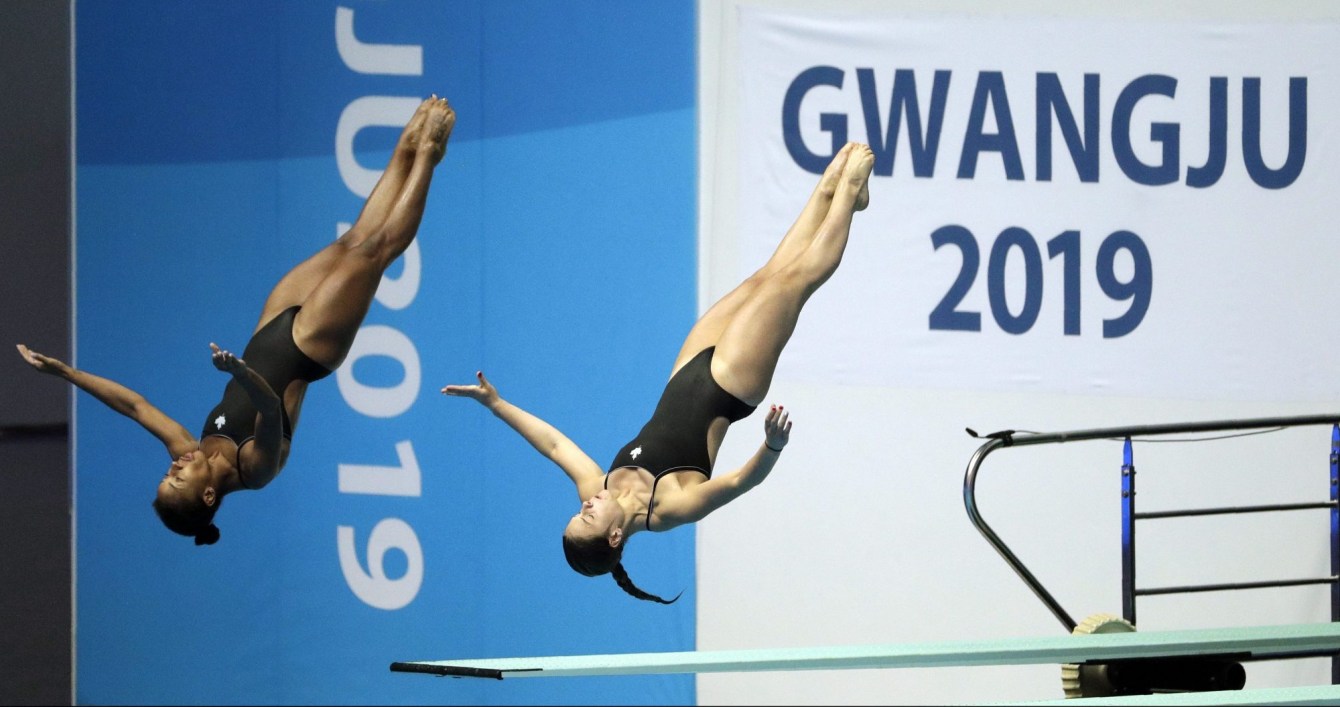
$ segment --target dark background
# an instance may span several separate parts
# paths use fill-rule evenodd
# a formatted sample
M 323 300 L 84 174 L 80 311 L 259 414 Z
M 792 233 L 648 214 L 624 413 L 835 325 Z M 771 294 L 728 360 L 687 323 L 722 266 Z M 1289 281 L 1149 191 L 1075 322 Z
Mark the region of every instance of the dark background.
M 71 704 L 72 658 L 70 445 L 69 432 L 71 389 L 62 381 L 35 373 L 13 348 L 20 343 L 67 361 L 71 350 L 71 73 L 70 4 L 62 0 L 5 0 L 0 3 L 0 333 L 0 529 L 0 704 Z

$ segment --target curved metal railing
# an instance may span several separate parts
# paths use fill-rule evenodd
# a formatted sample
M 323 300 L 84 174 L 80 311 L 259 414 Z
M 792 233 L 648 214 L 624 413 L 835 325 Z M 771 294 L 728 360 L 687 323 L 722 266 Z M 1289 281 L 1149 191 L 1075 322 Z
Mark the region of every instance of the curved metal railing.
M 1117 440 L 1127 438 L 1205 432 L 1216 432 L 1340 424 L 1340 414 L 1330 414 L 1131 426 L 1046 433 L 1028 433 L 1009 430 L 984 435 L 989 440 L 976 450 L 968 463 L 964 484 L 964 499 L 969 518 L 985 538 L 1069 632 L 1073 632 L 1077 623 L 987 523 L 978 508 L 975 491 L 976 480 L 982 463 L 989 454 L 1006 447 L 1018 447 L 1102 439 Z M 1264 507 L 1241 507 L 1172 512 L 1179 515 L 1244 512 L 1275 509 Z M 1310 507 L 1330 507 L 1332 511 L 1332 528 L 1336 527 L 1337 502 L 1334 482 L 1331 502 L 1322 504 L 1304 504 Z M 1334 577 L 1326 580 L 1307 580 L 1307 583 L 1327 581 L 1333 583 L 1333 604 L 1340 600 L 1340 585 Z M 1254 586 L 1281 586 L 1287 583 L 1255 583 Z M 1200 589 L 1238 588 L 1225 585 Z M 1133 471 L 1127 475 L 1133 485 Z

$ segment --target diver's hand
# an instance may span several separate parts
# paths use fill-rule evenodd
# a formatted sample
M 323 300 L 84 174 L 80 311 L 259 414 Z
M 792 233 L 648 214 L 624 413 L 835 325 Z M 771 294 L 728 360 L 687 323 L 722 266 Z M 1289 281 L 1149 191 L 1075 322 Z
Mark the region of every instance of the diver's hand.
M 765 438 L 765 444 L 774 451 L 781 451 L 789 441 L 789 437 L 792 425 L 789 419 L 789 413 L 785 411 L 783 406 L 772 405 L 764 420 Z
M 39 372 L 62 377 L 67 377 L 73 370 L 69 365 L 57 359 L 33 351 L 24 345 L 18 343 L 17 349 L 27 363 Z
M 482 371 L 478 371 L 476 375 L 479 382 L 477 385 L 448 385 L 442 388 L 441 392 L 446 395 L 471 398 L 491 409 L 496 405 L 500 397 L 495 387 L 487 380 Z
M 236 375 L 241 374 L 248 370 L 246 363 L 227 350 L 220 349 L 215 343 L 211 342 L 210 347 L 212 351 L 212 363 L 218 370 Z

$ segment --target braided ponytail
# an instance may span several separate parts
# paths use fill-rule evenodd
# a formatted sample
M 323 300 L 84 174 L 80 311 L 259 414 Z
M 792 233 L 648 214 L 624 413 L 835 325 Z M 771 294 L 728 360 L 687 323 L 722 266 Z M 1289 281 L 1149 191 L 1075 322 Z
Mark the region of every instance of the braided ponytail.
M 571 539 L 565 534 L 563 538 L 563 545 L 565 556 L 571 568 L 583 575 L 593 577 L 611 573 L 619 587 L 628 594 L 638 599 L 666 604 L 674 603 L 680 595 L 668 601 L 658 596 L 645 592 L 634 585 L 621 564 L 621 556 L 626 543 L 613 548 L 603 536 L 575 540 Z
M 641 600 L 652 601 L 667 605 L 674 603 L 682 594 L 682 590 L 674 599 L 666 600 L 658 596 L 651 594 L 640 589 L 634 585 L 620 562 L 613 567 L 611 571 L 615 580 L 619 587 L 632 596 Z

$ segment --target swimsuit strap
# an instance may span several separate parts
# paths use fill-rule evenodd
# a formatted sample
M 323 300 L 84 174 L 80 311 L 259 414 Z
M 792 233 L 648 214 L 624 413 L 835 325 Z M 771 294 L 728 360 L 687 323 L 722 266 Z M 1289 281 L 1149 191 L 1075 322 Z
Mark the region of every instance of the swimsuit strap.
M 240 457 L 241 448 L 246 444 L 255 440 L 255 435 L 248 437 L 238 444 L 237 451 L 237 460 L 238 480 L 242 487 L 249 490 L 256 490 L 251 488 L 246 480 L 245 474 L 241 464 Z
M 653 482 L 651 493 L 648 502 L 648 510 L 645 524 L 648 531 L 652 531 L 650 526 L 650 522 L 654 505 L 654 497 L 657 486 L 661 477 L 673 472 L 688 470 L 698 471 L 706 476 L 710 479 L 710 474 L 704 470 L 693 467 L 679 467 L 665 470 L 655 476 Z

